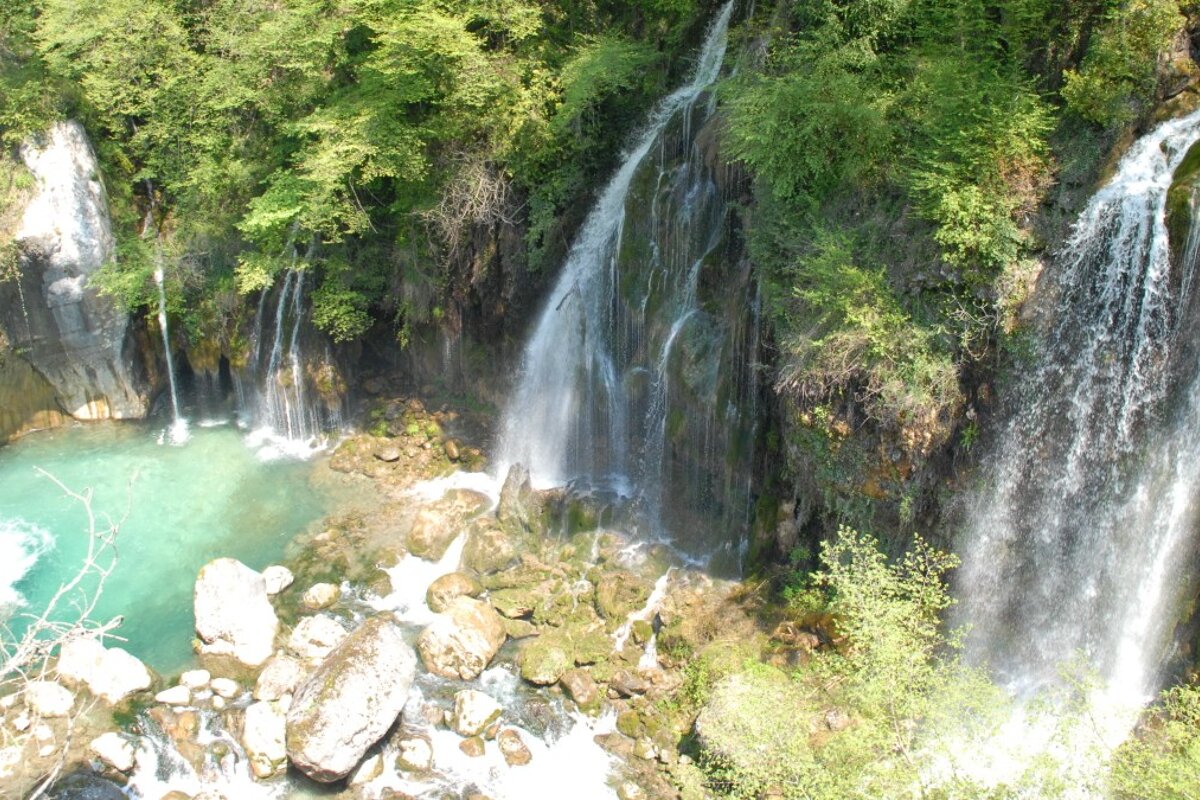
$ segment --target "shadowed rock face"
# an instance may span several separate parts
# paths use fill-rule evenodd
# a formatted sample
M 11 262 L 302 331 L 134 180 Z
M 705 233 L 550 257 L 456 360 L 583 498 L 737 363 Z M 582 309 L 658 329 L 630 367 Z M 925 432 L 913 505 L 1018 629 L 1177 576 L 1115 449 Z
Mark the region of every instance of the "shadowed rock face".
M 58 123 L 40 140 L 21 147 L 21 157 L 37 183 L 34 195 L 26 207 L 15 239 L 21 250 L 19 280 L 0 290 L 0 322 L 12 347 L 53 387 L 59 407 L 76 419 L 141 418 L 147 412 L 147 399 L 134 372 L 129 339 L 129 314 L 115 299 L 101 295 L 91 280 L 98 269 L 113 257 L 114 243 L 105 193 L 97 177 L 97 163 L 82 126 L 75 122 Z

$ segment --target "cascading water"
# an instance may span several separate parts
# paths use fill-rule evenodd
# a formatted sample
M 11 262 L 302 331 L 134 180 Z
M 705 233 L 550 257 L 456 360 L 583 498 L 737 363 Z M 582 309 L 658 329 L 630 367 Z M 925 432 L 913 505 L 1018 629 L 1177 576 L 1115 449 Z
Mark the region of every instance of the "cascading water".
M 1200 135 L 1200 112 L 1162 125 L 1136 143 L 1080 217 L 1061 256 L 1054 321 L 1004 428 L 981 485 L 971 500 L 963 566 L 958 581 L 962 620 L 970 624 L 968 655 L 991 666 L 1019 697 L 1058 686 L 1062 664 L 1083 658 L 1105 687 L 1101 699 L 1107 709 L 1137 709 L 1155 689 L 1173 623 L 1181 550 L 1194 534 L 1200 459 L 1200 371 L 1184 345 L 1182 318 L 1195 260 L 1173 258 L 1166 221 L 1167 199 L 1176 170 Z M 1190 385 L 1171 414 L 1172 385 Z M 1123 736 L 1133 718 L 1126 710 L 1114 734 Z
M 659 103 L 586 218 L 524 352 L 519 382 L 505 409 L 496 460 L 500 478 L 513 463 L 527 465 L 535 486 L 578 485 L 609 488 L 636 498 L 642 507 L 641 520 L 652 536 L 668 536 L 685 551 L 709 553 L 742 527 L 749 506 L 748 491 L 727 492 L 724 477 L 741 442 L 754 441 L 753 420 L 745 413 L 758 386 L 746 374 L 757 356 L 740 332 L 753 291 L 746 279 L 716 288 L 717 299 L 702 297 L 703 272 L 717 270 L 729 234 L 728 205 L 700 135 L 713 110 L 711 102 L 698 107 L 697 101 L 720 74 L 733 6 L 728 2 L 713 21 L 690 80 Z
M 326 398 L 309 385 L 315 379 L 309 373 L 315 362 L 305 351 L 305 317 L 304 296 L 306 273 L 304 268 L 294 267 L 287 270 L 274 301 L 273 314 L 269 310 L 269 289 L 260 297 L 248 364 L 236 382 L 241 415 L 245 423 L 254 429 L 251 445 L 265 445 L 270 453 L 285 452 L 294 455 L 304 455 L 322 445 L 325 433 L 342 427 L 341 397 L 337 392 Z M 315 365 L 316 370 L 332 370 L 332 357 L 326 352 L 326 358 Z M 270 349 L 263 353 L 269 335 Z
M 169 333 L 163 270 L 160 265 L 153 273 L 158 292 L 158 320 L 163 342 L 172 410 L 172 423 L 165 436 L 173 444 L 183 444 L 188 438 L 188 421 L 181 415 L 175 371 Z

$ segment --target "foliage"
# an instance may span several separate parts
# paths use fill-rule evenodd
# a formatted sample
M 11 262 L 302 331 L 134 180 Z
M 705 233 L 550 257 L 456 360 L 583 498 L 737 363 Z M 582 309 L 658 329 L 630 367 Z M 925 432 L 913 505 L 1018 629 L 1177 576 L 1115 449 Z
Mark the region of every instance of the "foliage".
M 1173 688 L 1163 694 L 1160 706 L 1138 732 L 1121 746 L 1114 755 L 1110 778 L 1115 797 L 1124 800 L 1185 800 L 1196 797 L 1200 781 L 1200 687 L 1192 684 Z
M 953 746 L 969 750 L 996 729 L 1004 703 L 1001 693 L 981 674 L 958 661 L 959 631 L 944 631 L 941 617 L 951 603 L 944 576 L 958 561 L 917 538 L 911 550 L 896 563 L 888 562 L 872 538 L 843 527 L 821 550 L 821 569 L 810 578 L 810 590 L 796 596 L 803 613 L 819 612 L 833 619 L 837 634 L 834 648 L 822 647 L 790 677 L 774 669 L 756 665 L 722 681 L 715 689 L 711 710 L 730 710 L 713 729 L 700 727 L 709 749 L 704 764 L 713 783 L 728 797 L 753 798 L 774 786 L 785 798 L 895 798 L 921 796 L 965 799 L 990 796 L 989 791 L 964 779 L 931 774 L 924 768 L 940 759 L 954 764 Z

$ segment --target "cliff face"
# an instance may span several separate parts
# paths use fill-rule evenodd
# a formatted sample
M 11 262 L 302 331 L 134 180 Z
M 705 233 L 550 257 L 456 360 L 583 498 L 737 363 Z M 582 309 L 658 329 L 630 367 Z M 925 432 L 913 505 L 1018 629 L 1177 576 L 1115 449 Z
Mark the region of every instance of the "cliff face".
M 54 420 L 58 411 L 80 420 L 141 418 L 147 412 L 147 399 L 132 357 L 129 315 L 114 299 L 101 295 L 90 279 L 113 256 L 114 244 L 105 192 L 98 179 L 96 159 L 82 126 L 73 121 L 55 124 L 41 142 L 25 144 L 19 154 L 37 184 L 14 236 L 17 251 L 15 279 L 0 284 L 0 322 L 11 351 L 8 357 L 23 360 L 53 390 L 37 392 L 38 400 L 25 403 L 25 413 L 15 413 L 9 405 L 0 423 L 0 439 Z M 41 384 L 20 367 L 6 368 L 0 380 L 7 383 L 16 376 Z

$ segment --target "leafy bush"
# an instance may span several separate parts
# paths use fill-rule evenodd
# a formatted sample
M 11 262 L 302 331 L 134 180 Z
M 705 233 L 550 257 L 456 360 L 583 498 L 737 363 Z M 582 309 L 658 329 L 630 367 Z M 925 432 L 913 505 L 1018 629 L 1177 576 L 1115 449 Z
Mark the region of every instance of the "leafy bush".
M 1159 707 L 1141 729 L 1115 752 L 1111 770 L 1111 781 L 1115 797 L 1121 800 L 1185 800 L 1195 797 L 1200 783 L 1200 686 L 1188 685 L 1174 688 L 1164 693 Z

